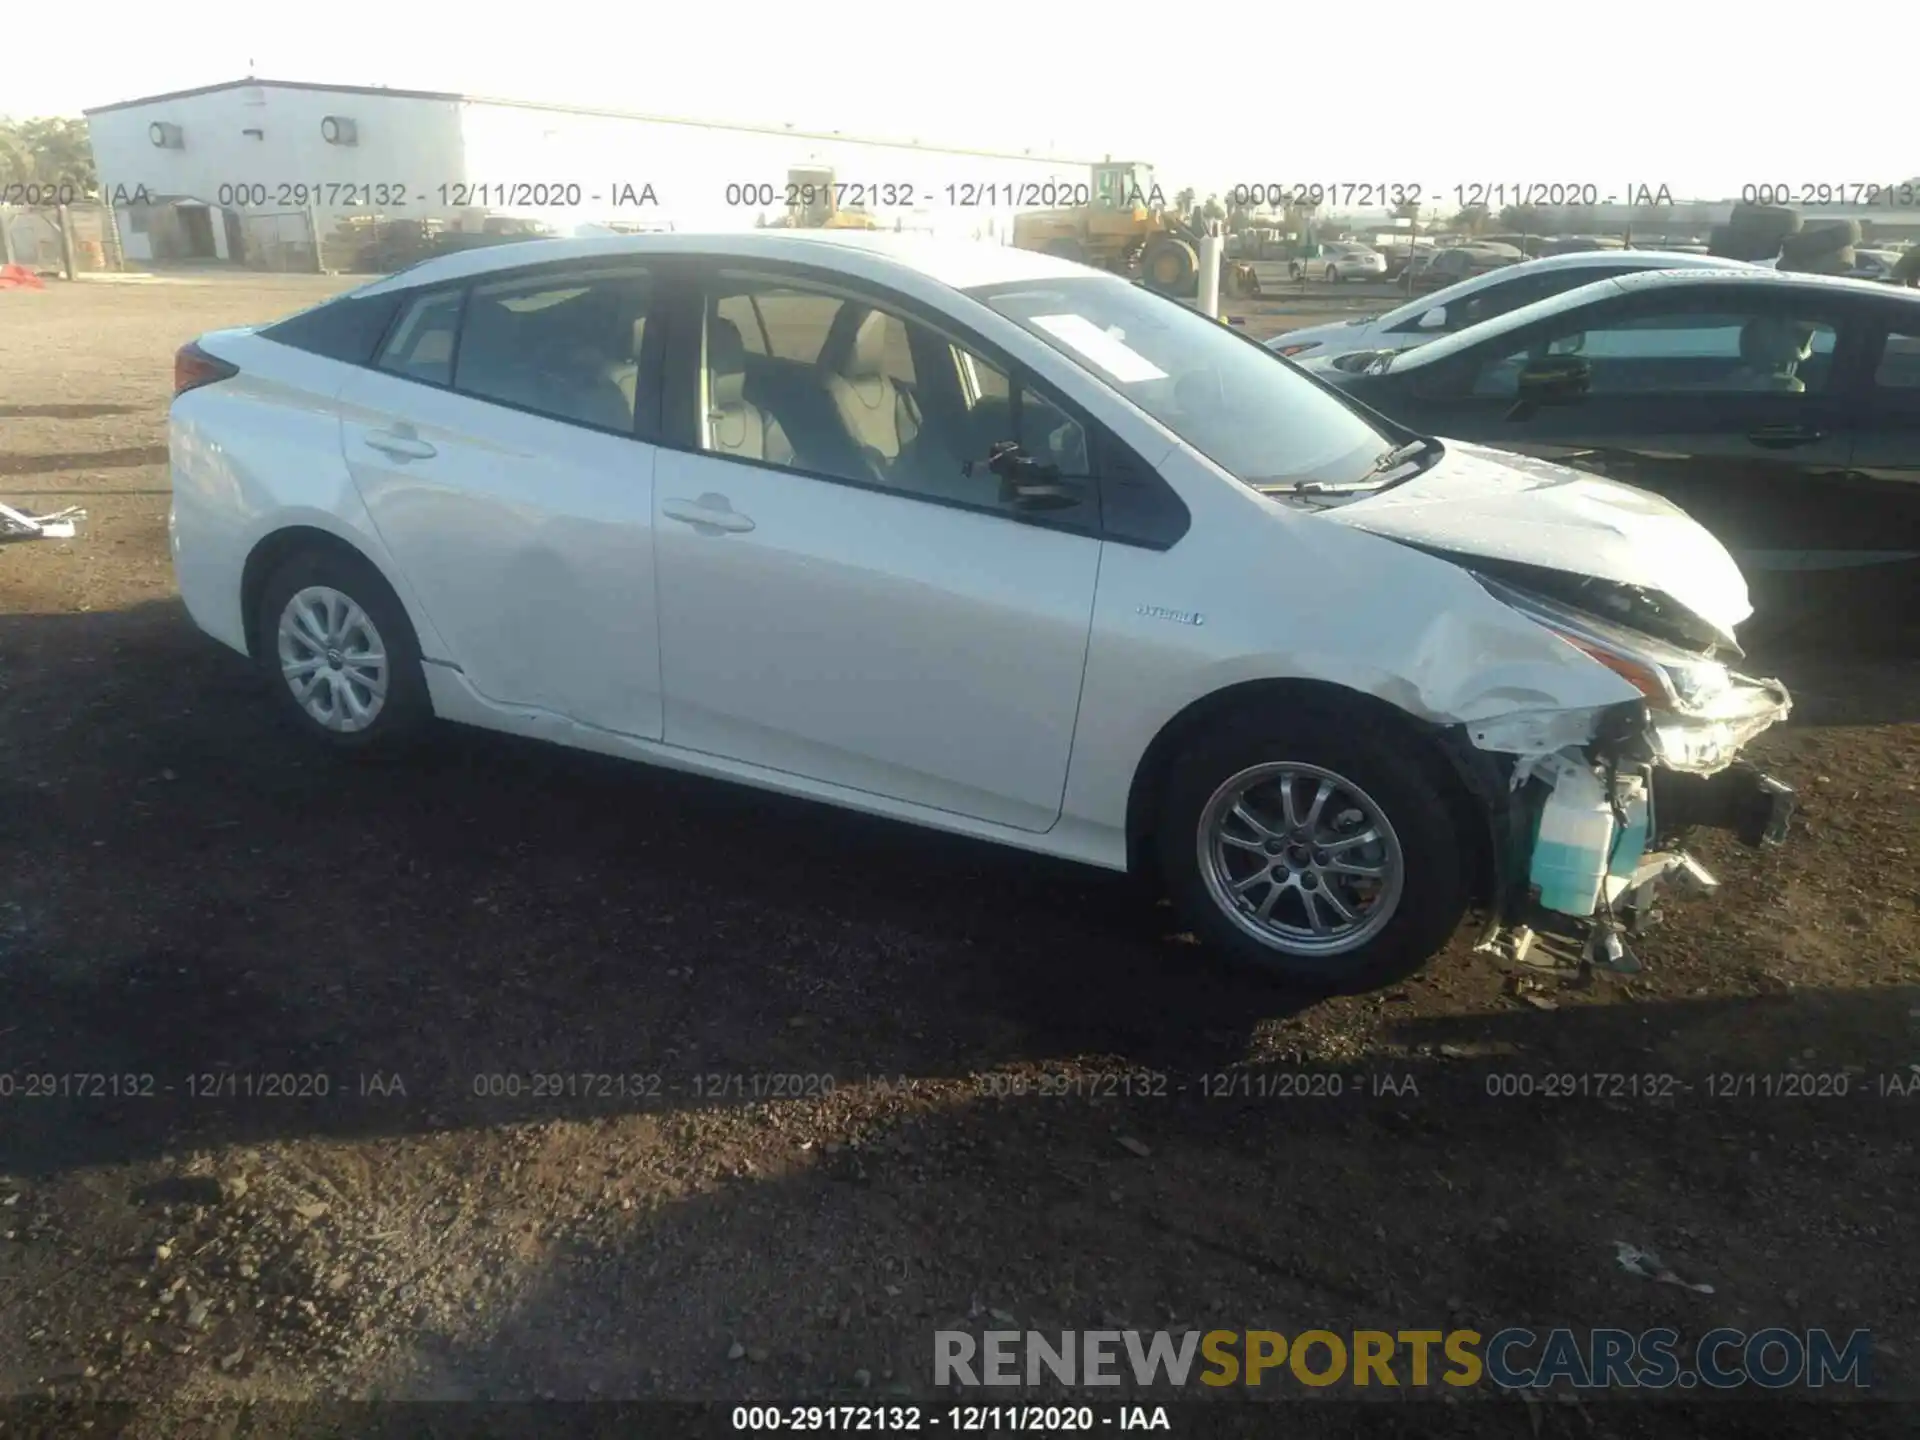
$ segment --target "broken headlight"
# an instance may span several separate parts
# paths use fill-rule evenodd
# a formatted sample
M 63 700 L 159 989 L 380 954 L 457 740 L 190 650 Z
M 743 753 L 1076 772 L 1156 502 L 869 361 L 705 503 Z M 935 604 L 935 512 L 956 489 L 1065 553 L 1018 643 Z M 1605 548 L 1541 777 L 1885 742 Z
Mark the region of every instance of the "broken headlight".
M 1654 710 L 1703 717 L 1711 714 L 1736 684 L 1727 666 L 1575 609 L 1481 577 L 1481 584 L 1497 597 L 1635 686 Z
M 1762 681 L 1733 673 L 1723 664 L 1571 608 L 1478 576 L 1490 593 L 1626 680 L 1646 698 L 1652 721 L 1648 738 L 1657 761 L 1673 769 L 1707 775 L 1726 767 L 1750 740 L 1789 714 L 1792 702 L 1785 688 L 1776 681 Z

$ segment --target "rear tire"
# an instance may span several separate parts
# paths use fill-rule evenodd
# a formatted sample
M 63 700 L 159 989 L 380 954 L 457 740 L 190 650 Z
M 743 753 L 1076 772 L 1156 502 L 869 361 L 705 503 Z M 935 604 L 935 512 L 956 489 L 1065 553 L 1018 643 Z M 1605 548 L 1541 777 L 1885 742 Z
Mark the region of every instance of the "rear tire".
M 254 621 L 254 656 L 275 693 L 282 712 L 304 734 L 340 753 L 398 754 L 419 739 L 433 716 L 416 637 L 403 607 L 385 580 L 368 561 L 343 550 L 327 547 L 301 550 L 282 563 L 265 584 Z
M 1220 956 L 1296 988 L 1317 993 L 1350 993 L 1378 988 L 1419 970 L 1455 933 L 1472 899 L 1471 839 L 1463 834 L 1435 764 L 1424 763 L 1402 737 L 1346 714 L 1295 710 L 1290 713 L 1239 716 L 1201 735 L 1174 760 L 1165 779 L 1155 841 L 1159 866 L 1176 906 L 1199 937 Z

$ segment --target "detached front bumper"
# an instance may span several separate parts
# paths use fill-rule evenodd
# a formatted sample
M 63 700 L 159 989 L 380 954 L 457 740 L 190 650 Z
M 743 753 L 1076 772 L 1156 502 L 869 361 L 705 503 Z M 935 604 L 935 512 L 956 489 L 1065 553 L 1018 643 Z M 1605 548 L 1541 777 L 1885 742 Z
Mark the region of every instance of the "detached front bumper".
M 1790 786 L 1743 760 L 1708 777 L 1656 769 L 1653 788 L 1653 805 L 1663 839 L 1697 828 L 1728 830 L 1749 847 L 1778 846 L 1784 842 L 1798 799 Z
M 1743 746 L 1791 713 L 1791 698 L 1780 682 L 1735 676 L 1729 689 L 1690 715 L 1651 711 L 1644 702 L 1629 702 L 1581 719 L 1590 739 L 1547 751 L 1567 737 L 1560 724 L 1541 724 L 1529 738 L 1540 748 L 1512 756 L 1511 777 L 1502 796 L 1485 783 L 1486 748 L 1480 751 L 1481 797 L 1492 801 L 1495 867 L 1490 923 L 1480 948 L 1527 964 L 1537 928 L 1562 928 L 1569 919 L 1585 930 L 1584 961 L 1629 973 L 1640 968 L 1620 937 L 1639 934 L 1657 920 L 1657 903 L 1669 885 L 1703 893 L 1719 883 L 1684 847 L 1689 834 L 1700 829 L 1724 829 L 1752 848 L 1783 844 L 1796 808 L 1795 790 L 1738 755 Z M 1569 814 L 1576 823 L 1583 813 L 1589 826 L 1587 880 L 1570 888 L 1578 902 L 1568 902 L 1567 865 L 1582 849 L 1568 844 Z M 1549 857 L 1558 903 L 1548 909 L 1540 883 L 1542 857 Z M 1513 745 L 1528 729 L 1517 723 L 1499 738 Z M 1592 804 L 1567 806 L 1575 793 L 1592 797 Z M 1570 724 L 1576 717 L 1568 713 L 1553 718 Z

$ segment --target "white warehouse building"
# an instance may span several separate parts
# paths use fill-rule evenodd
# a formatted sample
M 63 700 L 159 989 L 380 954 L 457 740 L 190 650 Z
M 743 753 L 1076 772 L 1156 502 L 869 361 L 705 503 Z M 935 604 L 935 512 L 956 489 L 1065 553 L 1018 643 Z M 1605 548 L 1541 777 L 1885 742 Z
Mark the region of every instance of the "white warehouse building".
M 823 197 L 828 171 L 837 209 L 866 213 L 878 226 L 1004 239 L 1016 211 L 1085 201 L 1091 162 L 1025 153 L 996 153 L 779 127 L 733 125 L 434 92 L 249 79 L 107 104 L 85 111 L 102 191 L 112 199 L 127 260 L 227 259 L 380 220 L 425 220 L 453 229 L 499 228 L 503 217 L 541 222 L 565 233 L 587 225 L 729 231 L 780 220 L 791 201 Z

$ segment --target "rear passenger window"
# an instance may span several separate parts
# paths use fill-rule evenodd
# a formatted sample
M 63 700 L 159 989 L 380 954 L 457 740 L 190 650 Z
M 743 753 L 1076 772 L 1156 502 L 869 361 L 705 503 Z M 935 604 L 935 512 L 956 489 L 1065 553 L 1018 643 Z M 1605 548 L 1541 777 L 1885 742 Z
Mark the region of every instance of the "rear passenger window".
M 768 353 L 778 358 L 813 364 L 818 360 L 830 329 L 841 308 L 841 301 L 831 296 L 778 288 L 768 288 L 756 292 L 751 298 L 751 307 L 764 330 Z M 748 296 L 728 297 L 745 305 Z
M 640 340 L 652 292 L 647 272 L 623 269 L 557 278 L 550 276 L 479 286 L 472 291 L 462 331 L 454 387 L 460 392 L 554 418 L 628 434 L 633 432 Z
M 443 386 L 451 384 L 454 347 L 461 307 L 462 292 L 450 291 L 422 296 L 411 303 L 379 357 L 379 368 L 405 377 Z
M 740 334 L 744 351 L 748 355 L 764 356 L 769 353 L 760 317 L 750 296 L 742 295 L 730 295 L 717 300 L 714 309 L 715 316 L 731 324 Z
M 1875 387 L 1886 389 L 1920 390 L 1920 334 L 1895 332 L 1888 335 L 1875 374 Z

